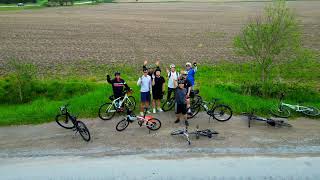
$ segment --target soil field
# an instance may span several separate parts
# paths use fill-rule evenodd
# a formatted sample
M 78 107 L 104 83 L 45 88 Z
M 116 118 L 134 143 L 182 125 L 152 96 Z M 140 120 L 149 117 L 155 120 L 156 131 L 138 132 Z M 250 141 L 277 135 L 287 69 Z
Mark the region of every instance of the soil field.
M 38 10 L 10 11 L 0 11 L 0 75 L 5 72 L 4 66 L 8 60 L 13 58 L 34 63 L 45 69 L 58 69 L 63 65 L 79 65 L 79 61 L 89 60 L 94 63 L 103 64 L 118 62 L 129 63 L 141 63 L 145 58 L 154 59 L 159 57 L 164 63 L 184 61 L 202 61 L 213 62 L 223 59 L 235 61 L 241 60 L 233 54 L 232 43 L 233 38 L 250 17 L 262 12 L 267 2 L 228 2 L 224 3 L 186 2 L 178 2 L 176 3 L 115 3 L 90 6 L 47 8 Z M 318 51 L 320 47 L 320 1 L 289 1 L 289 5 L 297 14 L 304 32 L 303 37 L 304 45 Z

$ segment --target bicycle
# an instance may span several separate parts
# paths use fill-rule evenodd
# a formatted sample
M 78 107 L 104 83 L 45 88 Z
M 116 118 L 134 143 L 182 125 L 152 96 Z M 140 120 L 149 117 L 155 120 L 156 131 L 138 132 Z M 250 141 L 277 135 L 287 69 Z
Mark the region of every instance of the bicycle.
M 112 96 L 108 98 L 112 101 L 111 103 L 109 102 L 105 103 L 100 106 L 98 116 L 99 114 L 100 119 L 105 120 L 109 120 L 113 118 L 116 112 L 120 113 L 124 111 L 124 109 L 128 109 L 131 111 L 133 111 L 135 109 L 136 103 L 135 99 L 132 95 L 131 97 L 132 91 L 133 90 L 126 90 L 124 91 L 124 95 L 125 96 L 114 99 L 113 96 Z
M 171 135 L 181 135 L 185 136 L 187 141 L 189 145 L 191 145 L 191 141 L 190 140 L 189 135 L 194 134 L 196 135 L 196 139 L 199 139 L 201 135 L 202 136 L 207 136 L 205 137 L 211 138 L 215 135 L 219 134 L 218 132 L 211 129 L 209 129 L 199 130 L 199 125 L 196 126 L 196 130 L 194 132 L 190 132 L 188 131 L 188 127 L 189 125 L 187 121 L 185 121 L 185 129 L 181 129 L 175 130 L 171 132 Z
M 213 100 L 209 102 L 205 101 L 204 102 L 201 98 L 197 103 L 190 106 L 192 114 L 187 116 L 189 119 L 194 117 L 198 114 L 202 107 L 204 109 L 209 116 L 221 122 L 227 121 L 231 119 L 233 113 L 231 108 L 227 105 L 218 103 L 219 100 L 221 99 L 213 98 Z
M 294 105 L 288 104 L 283 102 L 284 95 L 283 92 L 280 96 L 280 98 L 278 106 L 271 109 L 270 108 L 270 113 L 275 116 L 277 117 L 286 118 L 290 117 L 291 113 L 290 111 L 293 111 L 305 114 L 305 115 L 314 117 L 319 115 L 320 113 L 319 109 L 309 106 L 310 107 L 298 105 L 300 104 Z
M 72 129 L 78 133 L 78 131 L 83 139 L 84 140 L 88 142 L 91 138 L 90 133 L 88 129 L 85 124 L 81 121 L 78 121 L 76 117 L 71 115 L 68 110 L 68 105 L 65 105 L 59 108 L 61 113 L 56 116 L 55 119 L 58 125 L 66 129 Z M 70 119 L 71 123 L 69 121 Z
M 254 115 L 254 113 L 253 112 L 249 113 L 243 112 L 245 113 L 240 113 L 243 115 L 248 117 L 248 126 L 250 129 L 251 125 L 251 121 L 260 121 L 264 122 L 268 125 L 275 127 L 292 127 L 292 125 L 283 120 L 276 120 L 268 118 L 265 118 Z
M 174 96 L 169 99 L 168 99 L 163 103 L 162 108 L 164 112 L 166 112 L 172 110 L 175 105 L 175 96 Z M 197 95 L 199 94 L 199 90 L 192 90 L 190 93 L 190 104 L 197 104 L 200 99 L 202 99 L 201 96 Z
M 135 121 L 137 121 L 140 127 L 145 126 L 150 130 L 155 131 L 161 128 L 161 122 L 159 119 L 155 118 L 152 116 L 146 116 L 147 108 L 145 108 L 144 115 L 145 116 L 134 116 L 136 115 L 132 113 L 134 112 L 128 110 L 127 113 L 126 117 L 123 120 L 119 121 L 117 125 L 116 126 L 116 130 L 118 131 L 122 131 L 126 129 L 130 123 L 132 123 Z

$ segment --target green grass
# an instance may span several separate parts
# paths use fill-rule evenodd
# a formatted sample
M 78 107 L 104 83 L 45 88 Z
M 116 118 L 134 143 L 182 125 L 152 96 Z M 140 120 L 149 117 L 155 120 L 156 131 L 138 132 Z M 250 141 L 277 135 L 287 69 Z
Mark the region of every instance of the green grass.
M 122 72 L 122 76 L 134 90 L 134 96 L 139 104 L 139 88 L 136 84 L 136 81 L 141 74 L 141 65 L 132 66 L 103 64 L 98 65 L 85 61 L 80 61 L 77 66 L 72 67 L 68 66 L 69 69 L 60 69 L 61 72 L 73 72 L 66 75 L 50 74 L 50 72 L 42 77 L 38 77 L 39 85 L 43 84 L 48 93 L 43 93 L 33 98 L 30 102 L 23 104 L 4 104 L 0 105 L 0 125 L 36 124 L 53 121 L 56 114 L 58 114 L 58 107 L 67 103 L 70 104 L 70 112 L 81 118 L 92 117 L 97 117 L 98 108 L 104 102 L 109 101 L 108 98 L 112 93 L 111 85 L 105 83 L 106 75 L 110 73 L 111 77 L 116 70 Z M 256 96 L 243 91 L 243 85 L 259 83 L 257 76 L 258 72 L 255 67 L 255 63 L 248 63 L 236 64 L 228 62 L 220 62 L 219 64 L 209 65 L 199 65 L 199 70 L 196 76 L 197 88 L 200 89 L 200 94 L 207 102 L 213 98 L 220 98 L 223 103 L 230 105 L 236 114 L 254 109 L 258 114 L 267 116 L 270 108 L 278 103 L 277 97 L 273 94 L 267 97 Z M 287 94 L 286 99 L 287 103 L 296 104 L 301 99 L 305 105 L 310 105 L 320 108 L 320 99 L 319 86 L 320 78 L 319 73 L 320 61 L 316 58 L 302 61 L 296 60 L 286 64 L 280 64 L 273 69 L 272 74 L 274 80 L 273 84 L 269 84 L 271 89 L 276 93 L 285 90 Z M 59 91 L 51 91 L 55 87 L 59 87 Z M 59 82 L 58 85 L 52 82 Z M 86 88 L 88 84 L 91 88 Z

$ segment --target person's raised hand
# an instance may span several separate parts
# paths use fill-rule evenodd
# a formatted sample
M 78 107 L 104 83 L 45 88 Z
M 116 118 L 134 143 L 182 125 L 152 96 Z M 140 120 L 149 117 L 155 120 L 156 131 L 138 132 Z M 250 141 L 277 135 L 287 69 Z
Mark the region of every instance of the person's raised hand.
M 158 59 L 155 64 L 157 65 L 155 66 L 159 66 L 160 62 Z
M 148 61 L 146 59 L 144 62 L 144 65 L 147 65 Z

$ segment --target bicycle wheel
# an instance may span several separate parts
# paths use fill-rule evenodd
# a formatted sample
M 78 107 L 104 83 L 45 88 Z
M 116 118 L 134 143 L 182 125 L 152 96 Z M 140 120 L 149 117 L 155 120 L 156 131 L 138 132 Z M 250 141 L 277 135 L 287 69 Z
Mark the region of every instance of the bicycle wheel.
M 134 97 L 133 96 L 129 96 L 127 100 L 124 102 L 125 106 L 128 110 L 133 111 L 135 110 L 136 102 Z
M 189 114 L 188 113 L 187 118 L 190 119 L 194 117 L 199 113 L 201 106 L 196 104 L 192 104 L 190 107 L 191 113 L 193 114 Z
M 318 109 L 314 107 L 305 107 L 307 108 L 303 111 L 301 112 L 304 114 L 308 116 L 318 116 L 320 113 L 319 109 Z
M 88 140 L 89 142 L 91 138 L 90 133 L 88 129 L 85 124 L 81 121 L 77 121 L 77 129 L 83 139 L 88 142 Z
M 278 117 L 284 118 L 288 118 L 289 117 L 291 113 L 290 113 L 289 109 L 283 106 L 279 106 L 281 107 L 275 107 L 270 109 L 270 113 L 275 116 Z
M 159 119 L 155 118 L 152 118 L 148 120 L 146 124 L 147 128 L 153 131 L 160 129 L 161 125 L 161 121 Z
M 171 132 L 171 135 L 179 135 L 184 133 L 184 130 L 178 129 L 179 130 L 175 130 Z
M 130 122 L 125 119 L 124 119 L 120 121 L 119 121 L 116 126 L 116 130 L 118 131 L 122 131 L 126 129 L 128 127 L 129 123 Z
M 232 110 L 229 106 L 221 104 L 219 105 L 215 107 L 214 106 L 213 113 L 213 117 L 218 121 L 225 122 L 223 121 L 228 121 L 232 116 Z
M 174 98 L 170 98 L 170 99 L 165 101 L 162 106 L 163 111 L 165 112 L 169 111 L 173 109 L 175 103 L 174 102 Z
M 73 123 L 66 114 L 60 114 L 56 116 L 55 119 L 58 125 L 66 129 L 70 129 L 74 128 L 75 125 Z
M 112 103 L 106 103 L 102 105 L 101 105 L 99 109 L 99 114 L 98 114 L 101 119 L 104 120 L 109 120 L 115 115 L 116 111 L 116 109 Z

